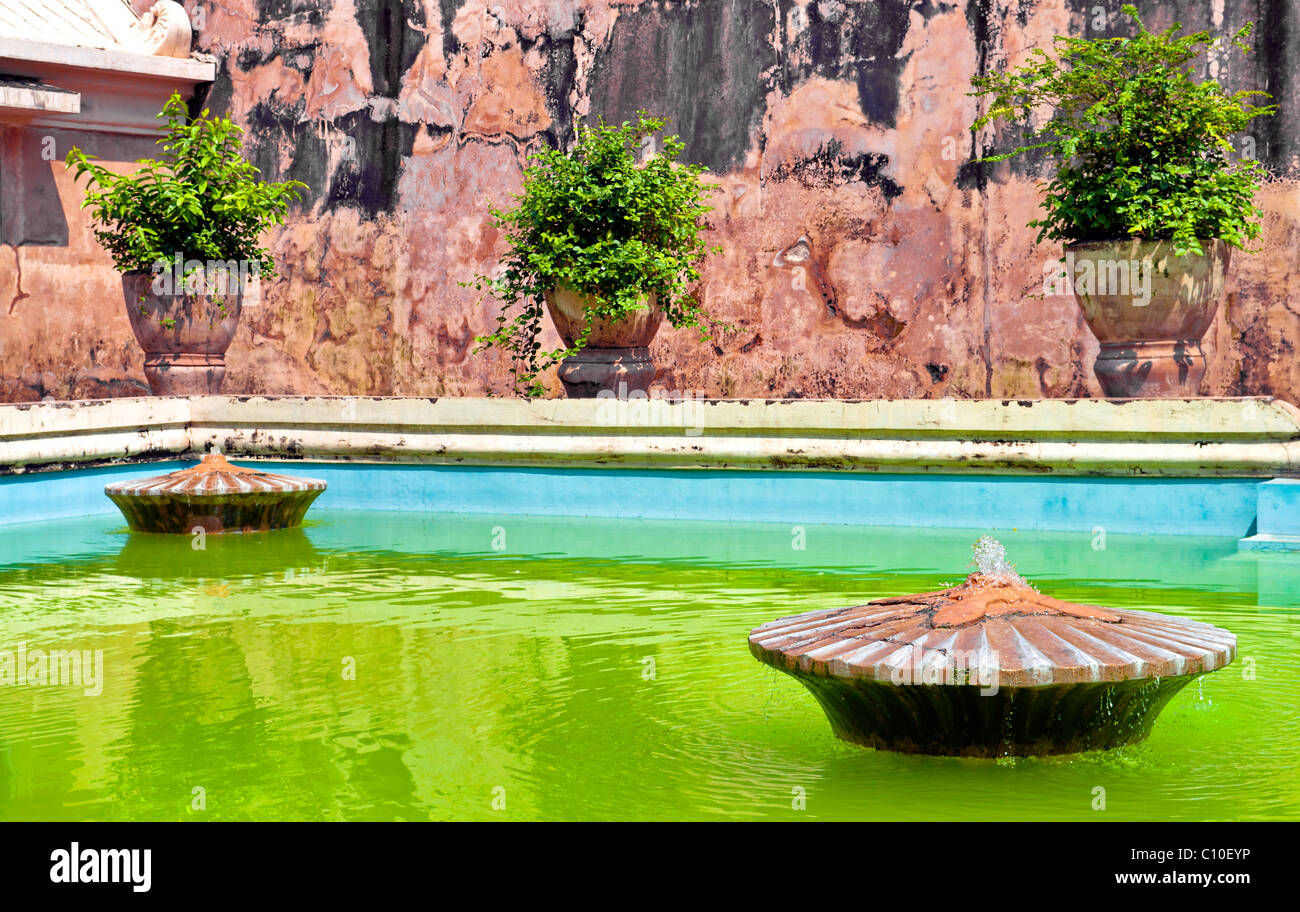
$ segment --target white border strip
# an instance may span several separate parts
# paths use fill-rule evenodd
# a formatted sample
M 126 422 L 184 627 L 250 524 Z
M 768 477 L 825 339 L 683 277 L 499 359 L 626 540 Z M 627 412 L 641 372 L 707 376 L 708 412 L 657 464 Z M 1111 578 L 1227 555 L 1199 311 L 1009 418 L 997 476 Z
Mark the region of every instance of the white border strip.
M 128 399 L 0 405 L 0 475 L 170 458 L 217 447 L 231 456 L 380 463 L 614 467 L 777 469 L 820 471 L 1275 477 L 1300 474 L 1300 410 L 1273 399 L 1013 401 L 969 400 L 790 401 L 724 400 L 648 401 L 214 396 Z

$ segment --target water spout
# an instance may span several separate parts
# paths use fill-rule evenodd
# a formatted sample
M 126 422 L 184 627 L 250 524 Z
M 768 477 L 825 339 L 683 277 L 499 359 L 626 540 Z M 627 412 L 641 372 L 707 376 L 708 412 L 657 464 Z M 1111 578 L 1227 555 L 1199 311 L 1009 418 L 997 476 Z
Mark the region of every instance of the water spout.
M 979 538 L 973 546 L 974 557 L 969 566 L 974 566 L 979 574 L 988 581 L 1004 585 L 1029 586 L 1017 572 L 1014 566 L 1007 561 L 1005 547 L 995 539 L 987 535 Z

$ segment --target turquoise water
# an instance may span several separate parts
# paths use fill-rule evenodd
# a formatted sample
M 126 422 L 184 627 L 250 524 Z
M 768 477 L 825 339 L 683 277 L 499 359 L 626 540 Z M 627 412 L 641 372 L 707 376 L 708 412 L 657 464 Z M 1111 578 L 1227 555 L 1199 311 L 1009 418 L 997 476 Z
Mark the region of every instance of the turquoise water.
M 835 740 L 819 708 L 799 684 L 752 659 L 745 638 L 754 625 L 792 613 L 943 587 L 964 577 L 976 531 L 319 511 L 303 531 L 209 538 L 200 552 L 190 540 L 128 535 L 112 516 L 0 528 L 0 650 L 73 649 L 102 654 L 102 693 L 80 685 L 0 686 L 0 820 L 682 819 L 1045 820 L 1293 819 L 1300 815 L 1297 649 L 1300 645 L 1300 555 L 1238 555 L 1235 539 L 999 532 L 1017 569 L 1046 593 L 1065 599 L 1182 614 L 1238 633 L 1240 660 L 1175 696 L 1147 742 L 1118 750 L 1060 758 L 992 761 L 905 756 L 866 750 Z

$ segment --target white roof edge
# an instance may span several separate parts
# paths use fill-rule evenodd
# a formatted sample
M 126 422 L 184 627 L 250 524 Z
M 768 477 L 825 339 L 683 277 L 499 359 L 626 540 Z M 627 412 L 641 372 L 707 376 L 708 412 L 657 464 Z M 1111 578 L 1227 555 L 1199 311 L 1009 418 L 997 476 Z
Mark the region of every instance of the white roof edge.
M 112 38 L 120 44 L 124 44 L 131 39 L 131 29 L 139 20 L 127 0 L 92 0 L 89 6 L 92 13 Z
M 51 114 L 55 115 L 68 114 L 79 114 L 81 110 L 81 97 L 80 93 L 39 83 L 29 85 L 20 83 L 6 82 L 5 78 L 0 75 L 0 110 Z
M 216 79 L 216 67 L 214 63 L 193 59 L 149 55 L 120 50 L 108 50 L 0 37 L 0 72 L 6 70 L 9 61 L 91 70 L 105 70 L 200 82 L 210 82 Z

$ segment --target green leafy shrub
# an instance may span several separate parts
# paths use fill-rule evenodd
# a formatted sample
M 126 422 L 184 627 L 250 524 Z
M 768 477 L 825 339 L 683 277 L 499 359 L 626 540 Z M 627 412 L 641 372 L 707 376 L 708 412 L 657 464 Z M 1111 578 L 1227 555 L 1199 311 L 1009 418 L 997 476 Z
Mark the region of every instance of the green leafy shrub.
M 495 346 L 509 353 L 515 388 L 526 395 L 540 395 L 543 391 L 536 375 L 586 346 L 593 315 L 612 320 L 648 306 L 645 298 L 653 293 L 671 325 L 697 327 L 707 339 L 711 321 L 688 289 L 701 278 L 697 267 L 711 251 L 700 236 L 709 207 L 704 200 L 717 189 L 700 181 L 704 166 L 677 164 L 685 145 L 676 136 L 664 138 L 662 151 L 638 165 L 636 153 L 666 125 L 640 111 L 636 124 L 579 126 L 572 151 L 545 148 L 534 155 L 524 174 L 523 189 L 513 210 L 490 209 L 495 225 L 505 233 L 509 248 L 496 278 L 480 274 L 467 284 L 501 304 L 497 331 L 477 338 L 476 352 Z M 572 347 L 543 352 L 538 339 L 542 327 L 545 292 L 564 286 L 594 298 L 587 308 L 587 325 Z
M 1251 90 L 1229 94 L 1214 80 L 1195 82 L 1192 64 L 1221 42 L 1206 31 L 1182 35 L 1180 23 L 1155 34 L 1145 28 L 1135 7 L 1127 3 L 1122 9 L 1138 25 L 1135 38 L 1088 39 L 1056 37 L 1054 58 L 1039 48 L 1021 68 L 973 78 L 973 96 L 989 99 L 988 111 L 973 124 L 974 130 L 999 121 L 1025 125 L 1029 130 L 1028 144 L 980 161 L 997 162 L 1040 148 L 1059 164 L 1044 201 L 1045 217 L 1028 223 L 1040 229 L 1038 240 L 1087 241 L 1128 238 L 1173 239 L 1176 254 L 1203 252 L 1198 239 L 1218 238 L 1237 248 L 1259 235 L 1259 212 L 1253 194 L 1266 173 L 1256 160 L 1233 161 L 1231 138 L 1256 117 L 1273 113 L 1275 106 L 1255 106 L 1250 98 L 1268 94 Z M 1234 34 L 1231 44 L 1246 53 L 1251 24 Z M 1048 107 L 1053 115 L 1038 129 L 1029 126 L 1034 113 Z
M 158 143 L 164 152 L 159 160 L 140 160 L 136 172 L 121 176 L 98 164 L 78 147 L 71 150 L 65 160 L 77 179 L 89 175 L 82 208 L 91 208 L 98 241 L 109 251 L 119 272 L 154 270 L 175 260 L 210 262 L 237 261 L 255 269 L 263 278 L 275 276 L 274 260 L 257 242 L 268 227 L 283 223 L 290 202 L 299 198 L 306 185 L 299 182 L 267 183 L 260 180 L 260 171 L 241 157 L 243 131 L 227 117 L 212 117 L 207 109 L 191 121 L 181 95 L 173 94 L 158 117 L 168 120 Z

